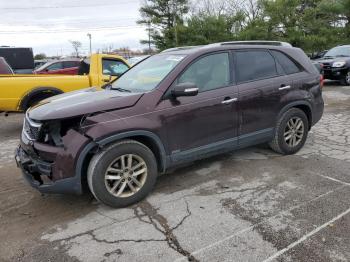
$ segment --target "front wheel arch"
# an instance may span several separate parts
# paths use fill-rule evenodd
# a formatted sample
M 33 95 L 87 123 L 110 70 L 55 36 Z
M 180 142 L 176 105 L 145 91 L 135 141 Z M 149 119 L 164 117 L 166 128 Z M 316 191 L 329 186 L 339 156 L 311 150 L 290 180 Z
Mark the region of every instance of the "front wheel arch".
M 25 95 L 22 99 L 20 103 L 19 108 L 21 111 L 25 111 L 32 105 L 33 101 L 38 101 L 57 95 L 64 93 L 63 91 L 57 88 L 53 87 L 37 87 L 32 90 Z

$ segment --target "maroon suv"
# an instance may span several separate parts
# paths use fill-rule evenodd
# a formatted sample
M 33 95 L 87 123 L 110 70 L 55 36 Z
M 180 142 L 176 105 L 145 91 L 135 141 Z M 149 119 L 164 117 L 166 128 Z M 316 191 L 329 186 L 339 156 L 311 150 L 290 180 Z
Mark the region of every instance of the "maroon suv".
M 294 154 L 303 147 L 310 129 L 322 117 L 324 105 L 320 86 L 321 77 L 304 52 L 285 43 L 264 42 L 234 43 L 215 44 L 202 47 L 172 49 L 151 57 L 133 67 L 116 81 L 105 86 L 105 90 L 92 88 L 56 96 L 41 102 L 26 113 L 20 146 L 17 151 L 16 159 L 25 177 L 33 187 L 44 193 L 81 193 L 85 181 L 96 198 L 107 205 L 118 207 L 129 205 L 142 199 L 151 191 L 156 182 L 157 175 L 182 164 L 217 154 L 262 143 L 269 143 L 272 149 L 281 154 Z

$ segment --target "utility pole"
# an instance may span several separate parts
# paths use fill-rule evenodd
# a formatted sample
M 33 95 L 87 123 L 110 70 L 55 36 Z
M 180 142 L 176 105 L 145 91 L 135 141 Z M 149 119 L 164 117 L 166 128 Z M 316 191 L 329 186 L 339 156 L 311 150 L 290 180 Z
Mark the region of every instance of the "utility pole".
M 148 25 L 148 42 L 149 52 L 149 56 L 151 53 L 151 23 L 149 20 Z
M 178 39 L 177 24 L 177 11 L 176 0 L 173 0 L 173 9 L 174 23 L 173 21 L 174 25 L 175 39 L 175 45 L 177 48 L 178 44 Z
M 92 48 L 91 37 L 92 37 L 91 33 L 88 33 L 87 35 L 89 39 L 89 44 L 90 56 L 92 53 Z

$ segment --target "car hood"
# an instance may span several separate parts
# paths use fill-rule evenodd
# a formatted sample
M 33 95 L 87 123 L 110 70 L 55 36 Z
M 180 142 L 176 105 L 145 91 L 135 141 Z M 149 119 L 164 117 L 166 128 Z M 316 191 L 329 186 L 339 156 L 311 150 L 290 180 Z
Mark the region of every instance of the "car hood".
M 28 115 L 31 119 L 40 121 L 45 120 L 50 120 L 67 118 L 104 111 L 129 107 L 133 106 L 141 98 L 143 94 L 122 92 L 115 90 L 102 90 L 94 88 L 84 89 L 59 95 L 43 100 L 33 107 L 28 110 Z
M 313 60 L 314 62 L 323 63 L 331 63 L 341 61 L 350 61 L 350 57 L 336 57 L 332 58 L 323 58 L 315 60 Z

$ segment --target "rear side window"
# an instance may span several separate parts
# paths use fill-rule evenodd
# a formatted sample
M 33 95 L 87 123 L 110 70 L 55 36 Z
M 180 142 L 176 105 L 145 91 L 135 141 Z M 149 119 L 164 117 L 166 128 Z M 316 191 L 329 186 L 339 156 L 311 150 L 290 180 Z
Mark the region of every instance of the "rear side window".
M 293 61 L 286 55 L 281 52 L 273 50 L 272 53 L 275 57 L 280 66 L 281 66 L 286 74 L 293 74 L 297 73 L 301 71 L 298 65 Z
M 63 69 L 63 64 L 62 62 L 59 62 L 55 63 L 47 67 L 47 70 L 50 71 Z
M 64 68 L 68 68 L 77 67 L 79 66 L 79 61 L 65 61 L 64 64 Z
M 260 50 L 253 50 L 251 51 L 240 51 L 236 53 L 236 74 L 238 83 L 240 83 L 263 79 L 274 77 L 278 75 L 275 60 L 272 56 L 268 51 Z

